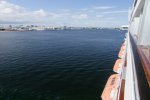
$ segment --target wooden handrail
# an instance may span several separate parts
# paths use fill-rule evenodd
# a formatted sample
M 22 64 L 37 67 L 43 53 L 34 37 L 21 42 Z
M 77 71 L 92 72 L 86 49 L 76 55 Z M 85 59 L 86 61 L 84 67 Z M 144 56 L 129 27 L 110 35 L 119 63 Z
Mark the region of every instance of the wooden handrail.
M 145 57 L 149 54 L 147 54 L 143 51 L 143 47 L 139 45 L 140 46 L 137 46 L 138 51 L 141 61 L 143 65 L 144 70 L 148 83 L 150 88 L 150 59 L 147 57 Z
M 126 80 L 122 79 L 120 91 L 119 99 L 117 100 L 124 100 L 124 96 L 125 86 L 125 81 Z

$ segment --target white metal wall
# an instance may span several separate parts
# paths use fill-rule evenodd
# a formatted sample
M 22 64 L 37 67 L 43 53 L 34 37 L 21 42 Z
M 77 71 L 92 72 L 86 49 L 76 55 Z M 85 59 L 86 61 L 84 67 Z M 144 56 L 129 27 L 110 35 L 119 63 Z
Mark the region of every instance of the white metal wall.
M 140 17 L 135 17 L 132 22 L 130 26 L 130 33 L 132 33 L 132 34 L 137 36 L 139 32 L 138 33 L 139 27 Z
M 141 24 L 139 32 L 140 32 L 140 34 L 138 44 L 143 45 L 150 45 L 150 0 L 146 0 L 145 5 L 143 11 L 143 15 L 142 22 L 139 24 Z

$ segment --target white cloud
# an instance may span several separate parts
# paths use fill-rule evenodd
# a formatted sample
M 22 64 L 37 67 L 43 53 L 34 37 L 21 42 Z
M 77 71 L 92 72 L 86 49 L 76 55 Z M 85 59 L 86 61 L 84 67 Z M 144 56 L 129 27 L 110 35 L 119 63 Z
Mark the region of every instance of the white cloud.
M 3 14 L 8 14 L 15 13 L 13 14 L 25 12 L 25 9 L 24 8 L 17 5 L 12 4 L 7 2 L 8 1 L 2 0 L 0 2 L 0 10 L 1 8 L 0 12 L 1 14 L 5 13 Z
M 37 11 L 34 11 L 33 14 L 35 14 L 37 16 L 38 15 L 40 17 L 47 17 L 48 15 L 48 13 L 42 9 L 41 9 Z
M 93 7 L 93 9 L 98 10 L 106 10 L 114 8 L 113 6 L 95 6 L 97 7 Z
M 65 12 L 70 12 L 70 9 L 60 9 L 60 11 Z
M 83 8 L 80 10 L 85 11 L 90 10 L 87 8 Z
M 28 11 L 23 7 L 13 4 L 3 0 L 1 0 L 0 3 L 0 9 L 4 9 L 2 10 L 0 10 L 0 21 L 5 22 L 23 22 L 21 23 L 26 22 L 47 22 L 45 21 L 52 19 L 50 20 L 57 18 L 57 15 L 53 13 L 48 12 L 42 9 L 41 9 L 34 11 Z
M 128 13 L 128 10 L 119 10 L 115 11 L 108 11 L 103 13 L 108 14 L 116 14 L 119 13 L 117 14 L 124 13 Z
M 96 15 L 97 18 L 103 18 L 105 16 L 101 15 Z
M 88 17 L 88 15 L 86 14 L 81 14 L 77 15 L 73 15 L 72 18 L 75 19 L 87 19 Z
M 99 6 L 86 8 L 76 9 L 60 9 L 54 12 L 50 12 L 43 9 L 39 9 L 34 11 L 30 11 L 25 8 L 15 4 L 11 3 L 6 0 L 0 0 L 0 23 L 6 23 L 11 24 L 15 23 L 28 24 L 42 24 L 59 25 L 78 26 L 103 26 L 116 25 L 120 23 L 118 22 L 117 24 L 113 24 L 114 21 L 115 23 L 117 22 L 113 19 L 111 18 L 115 18 L 117 19 L 119 17 L 118 14 L 127 12 L 126 10 L 114 11 L 112 6 Z M 113 14 L 111 13 L 115 13 L 114 16 L 110 16 Z M 121 18 L 123 16 L 120 16 L 120 20 Z M 112 24 L 107 24 L 110 22 Z M 115 15 L 115 14 L 117 14 L 116 18 Z M 107 15 L 110 14 L 109 16 Z

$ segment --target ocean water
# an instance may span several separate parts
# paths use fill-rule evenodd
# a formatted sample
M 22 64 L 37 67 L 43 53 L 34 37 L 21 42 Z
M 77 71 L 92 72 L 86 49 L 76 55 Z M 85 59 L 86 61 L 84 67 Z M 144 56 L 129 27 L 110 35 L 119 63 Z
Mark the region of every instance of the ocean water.
M 109 75 L 113 74 L 112 69 L 118 54 L 119 50 L 124 38 L 125 31 L 121 31 L 110 29 L 98 29 L 100 30 L 92 29 L 87 29 L 85 30 L 68 30 L 46 31 L 41 31 L 19 32 L 0 32 L 0 100 L 101 100 L 100 97 Z

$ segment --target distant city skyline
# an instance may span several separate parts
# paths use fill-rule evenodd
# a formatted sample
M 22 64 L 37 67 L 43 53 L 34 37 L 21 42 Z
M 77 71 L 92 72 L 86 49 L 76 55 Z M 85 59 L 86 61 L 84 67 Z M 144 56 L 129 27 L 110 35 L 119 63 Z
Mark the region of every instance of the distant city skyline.
M 0 24 L 32 24 L 43 25 L 64 26 L 87 27 L 117 27 L 119 26 L 128 24 L 128 11 L 133 1 L 131 0 L 81 0 L 0 0 Z

